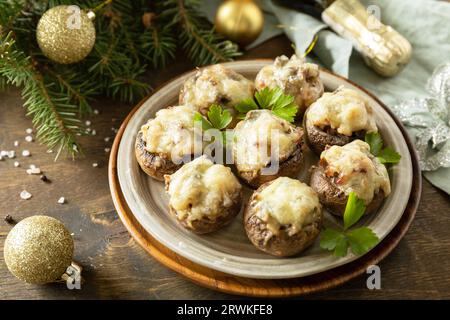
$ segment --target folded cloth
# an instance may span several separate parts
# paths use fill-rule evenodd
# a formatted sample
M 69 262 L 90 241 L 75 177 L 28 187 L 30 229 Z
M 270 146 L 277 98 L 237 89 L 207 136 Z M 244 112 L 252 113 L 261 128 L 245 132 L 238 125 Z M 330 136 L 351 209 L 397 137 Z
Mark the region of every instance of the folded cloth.
M 390 25 L 410 41 L 413 48 L 412 58 L 408 65 L 396 76 L 389 78 L 385 78 L 378 75 L 366 66 L 360 54 L 353 50 L 350 41 L 342 38 L 333 32 L 321 21 L 299 12 L 275 5 L 269 0 L 257 1 L 264 11 L 265 19 L 265 26 L 264 31 L 252 46 L 260 44 L 264 41 L 284 31 L 295 46 L 297 53 L 301 55 L 317 34 L 317 40 L 310 58 L 316 62 L 339 74 L 348 78 L 371 91 L 387 105 L 391 107 L 396 106 L 403 108 L 413 108 L 409 102 L 412 98 L 423 99 L 429 97 L 426 87 L 427 82 L 437 67 L 446 62 L 450 62 L 450 3 L 444 1 L 426 0 L 379 0 L 375 2 L 370 0 L 360 0 L 364 6 L 375 5 L 379 6 L 380 20 L 385 24 Z M 435 170 L 424 172 L 425 177 L 433 184 L 450 194 L 450 168 L 439 167 Z M 217 7 L 222 2 L 217 0 L 204 1 L 206 15 L 212 20 Z M 405 122 L 414 141 L 421 130 L 407 122 Z M 431 117 L 430 111 L 422 110 L 414 116 L 427 118 Z M 443 142 L 434 147 L 443 148 Z

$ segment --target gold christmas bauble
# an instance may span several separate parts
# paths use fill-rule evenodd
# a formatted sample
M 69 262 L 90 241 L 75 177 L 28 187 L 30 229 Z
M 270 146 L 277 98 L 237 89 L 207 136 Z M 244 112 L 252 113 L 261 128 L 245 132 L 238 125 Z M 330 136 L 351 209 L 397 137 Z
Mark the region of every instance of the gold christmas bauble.
M 96 36 L 95 27 L 92 20 L 94 16 L 93 12 L 86 12 L 75 6 L 60 5 L 52 8 L 45 12 L 40 19 L 37 26 L 36 35 L 38 44 L 44 55 L 56 62 L 63 64 L 69 64 L 81 61 L 90 53 L 94 45 Z
M 7 266 L 11 273 L 18 278 L 28 283 L 35 284 L 41 284 L 53 282 L 59 279 L 65 272 L 68 266 L 71 264 L 74 250 L 74 243 L 71 235 L 60 221 L 51 217 L 37 215 L 25 219 L 19 222 L 9 233 L 5 241 L 4 248 L 4 259 Z
M 216 30 L 227 38 L 243 46 L 247 45 L 254 41 L 259 36 L 262 31 L 264 23 L 264 17 L 260 8 L 251 0 L 228 0 L 219 6 L 215 19 L 215 24 Z

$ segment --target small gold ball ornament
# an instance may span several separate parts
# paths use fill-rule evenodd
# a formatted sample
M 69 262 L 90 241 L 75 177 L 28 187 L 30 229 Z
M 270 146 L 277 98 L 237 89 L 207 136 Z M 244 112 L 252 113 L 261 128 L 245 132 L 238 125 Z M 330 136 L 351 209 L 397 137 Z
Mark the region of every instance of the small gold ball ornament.
M 264 23 L 264 17 L 261 9 L 252 0 L 228 0 L 220 5 L 217 11 L 215 19 L 215 24 L 216 30 L 227 38 L 243 46 L 246 46 L 258 38 L 262 31 Z
M 43 284 L 53 282 L 59 279 L 71 264 L 74 250 L 74 245 L 72 237 L 63 224 L 59 221 L 51 217 L 37 215 L 25 219 L 19 222 L 9 233 L 5 241 L 4 248 L 4 257 L 6 265 L 12 274 L 21 280 L 33 284 Z
M 93 21 L 95 15 L 92 11 L 86 12 L 80 9 L 76 6 L 61 5 L 52 8 L 45 12 L 40 19 L 37 26 L 36 35 L 38 44 L 45 56 L 54 61 L 63 64 L 69 64 L 81 61 L 90 53 L 95 43 L 96 33 Z

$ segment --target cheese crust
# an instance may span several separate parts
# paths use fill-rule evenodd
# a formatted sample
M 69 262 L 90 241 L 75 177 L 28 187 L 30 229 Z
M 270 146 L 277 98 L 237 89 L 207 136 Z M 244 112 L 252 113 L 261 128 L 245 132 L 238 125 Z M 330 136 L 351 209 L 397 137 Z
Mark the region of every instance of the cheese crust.
M 200 70 L 193 76 L 186 81 L 180 92 L 179 99 L 179 103 L 185 105 L 189 106 L 195 110 L 205 115 L 212 104 L 219 104 L 225 107 L 235 114 L 234 106 L 238 103 L 245 99 L 253 96 L 254 92 L 254 83 L 238 73 L 219 64 L 216 64 Z
M 272 159 L 271 154 L 273 153 L 277 158 L 280 163 L 289 158 L 298 148 L 302 138 L 302 130 L 283 119 L 276 116 L 269 110 L 252 110 L 246 114 L 245 119 L 237 124 L 234 130 L 233 147 L 233 156 L 236 167 L 240 171 L 257 171 L 269 165 Z
M 205 156 L 202 156 L 186 164 L 173 174 L 169 176 L 165 175 L 166 185 L 166 189 L 170 197 L 169 206 L 175 210 L 179 220 L 186 221 L 188 225 L 192 227 L 192 223 L 205 218 L 209 220 L 215 220 L 226 212 L 228 208 L 232 208 L 235 204 L 241 200 L 241 193 L 242 187 L 237 179 L 232 173 L 230 168 L 219 164 L 215 164 Z
M 267 223 L 269 230 L 275 235 L 279 234 L 280 227 L 284 226 L 288 226 L 290 236 L 302 231 L 303 226 L 311 224 L 320 219 L 321 211 L 321 207 L 317 193 L 312 188 L 296 179 L 285 177 L 279 177 L 271 183 L 259 193 L 255 197 L 256 204 L 253 208 L 257 213 L 258 218 Z
M 283 55 L 276 58 L 273 64 L 263 67 L 257 75 L 255 81 L 255 86 L 257 90 L 261 90 L 267 87 L 272 88 L 279 87 L 287 94 L 294 96 L 295 102 L 299 107 L 299 115 L 303 114 L 307 107 L 311 105 L 315 101 L 323 94 L 324 88 L 319 75 L 320 74 L 318 66 L 315 64 L 305 62 L 304 59 L 299 58 L 293 54 L 290 59 Z
M 309 107 L 307 120 L 308 124 L 318 127 L 322 130 L 327 127 L 335 130 L 340 134 L 350 136 L 354 133 L 359 131 L 372 132 L 378 131 L 372 111 L 368 103 L 357 91 L 339 86 L 337 90 L 331 93 L 326 93 Z
M 194 129 L 194 119 L 195 111 L 191 108 L 184 106 L 175 106 L 159 110 L 156 114 L 155 118 L 150 120 L 141 127 L 142 137 L 146 144 L 146 150 L 152 153 L 165 155 L 169 160 L 175 156 L 178 157 L 194 154 L 195 148 L 195 140 L 198 138 L 200 149 L 202 144 L 200 136 L 201 132 L 197 133 Z
M 362 198 L 367 206 L 373 199 L 375 194 L 381 189 L 386 197 L 390 194 L 391 190 L 389 175 L 385 166 L 375 157 L 370 152 L 370 148 L 368 144 L 360 140 L 356 140 L 344 146 L 333 146 L 322 152 L 320 159 L 320 163 L 325 167 L 325 175 L 332 180 L 337 187 L 347 195 L 353 191 L 361 200 Z

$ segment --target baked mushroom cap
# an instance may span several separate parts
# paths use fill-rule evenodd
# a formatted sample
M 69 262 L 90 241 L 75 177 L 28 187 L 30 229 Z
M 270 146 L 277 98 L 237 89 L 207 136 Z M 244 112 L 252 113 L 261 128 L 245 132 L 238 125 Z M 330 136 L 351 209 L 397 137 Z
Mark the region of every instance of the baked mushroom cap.
M 293 54 L 290 59 L 283 55 L 276 58 L 273 64 L 263 67 L 256 76 L 255 82 L 255 86 L 258 91 L 267 87 L 272 88 L 279 87 L 287 94 L 294 96 L 296 104 L 299 106 L 298 117 L 302 116 L 306 109 L 322 95 L 324 91 L 324 87 L 320 77 L 319 67 L 315 64 L 305 62 L 304 59 L 299 58 Z
M 240 177 L 252 187 L 257 187 L 264 183 L 275 179 L 280 176 L 284 176 L 295 177 L 299 172 L 303 163 L 303 130 L 299 127 L 295 126 L 283 119 L 276 116 L 269 110 L 252 110 L 246 114 L 245 119 L 238 123 L 234 129 L 233 146 L 233 159 Z
M 179 99 L 179 104 L 188 105 L 205 116 L 212 104 L 219 104 L 225 107 L 231 111 L 232 115 L 236 114 L 234 106 L 243 100 L 252 97 L 254 93 L 254 83 L 240 74 L 219 64 L 217 64 L 199 70 L 199 71 L 185 82 L 180 92 Z
M 378 130 L 373 115 L 372 110 L 367 102 L 356 90 L 340 87 L 332 93 L 326 93 L 309 107 L 304 116 L 303 121 L 303 125 L 305 132 L 305 138 L 309 147 L 318 155 L 324 150 L 327 145 L 331 146 L 334 145 L 342 146 L 356 139 L 364 139 L 366 132 L 377 132 Z
M 165 176 L 166 190 L 169 195 L 169 207 L 170 211 L 176 218 L 181 225 L 194 232 L 201 234 L 216 231 L 232 221 L 233 218 L 240 212 L 242 199 L 242 187 L 229 168 L 219 164 L 215 164 L 205 156 L 201 156 L 193 161 L 186 164 L 173 174 Z
M 322 210 L 317 194 L 313 189 L 298 180 L 285 177 L 280 177 L 263 185 L 255 191 L 249 200 L 244 212 L 244 226 L 249 239 L 257 248 L 263 251 L 276 256 L 291 256 L 299 253 L 312 244 L 319 234 L 321 229 L 323 217 Z
M 391 192 L 389 176 L 384 165 L 380 163 L 378 159 L 370 154 L 370 148 L 368 144 L 360 140 L 356 140 L 342 147 L 338 146 L 333 146 L 323 151 L 318 165 L 312 168 L 310 184 L 312 188 L 316 191 L 323 206 L 325 207 L 332 213 L 339 216 L 343 216 L 350 191 L 354 193 L 365 202 L 366 208 L 365 214 L 369 214 L 375 211 L 379 208 L 383 201 Z
M 188 161 L 193 158 L 193 154 L 201 153 L 202 149 L 202 144 L 201 133 L 194 130 L 194 119 L 195 111 L 188 107 L 184 106 L 175 106 L 164 109 L 158 111 L 154 119 L 150 119 L 147 123 L 143 125 L 137 135 L 135 145 L 135 154 L 139 164 L 143 171 L 154 178 L 163 181 L 165 174 L 171 174 L 181 167 L 183 162 Z

